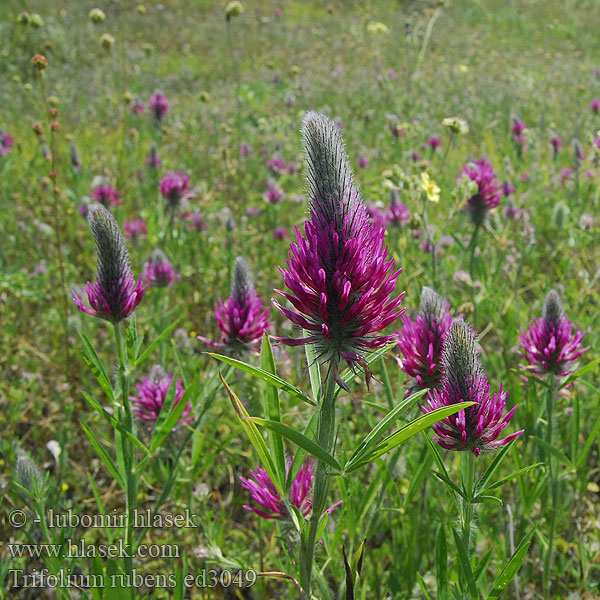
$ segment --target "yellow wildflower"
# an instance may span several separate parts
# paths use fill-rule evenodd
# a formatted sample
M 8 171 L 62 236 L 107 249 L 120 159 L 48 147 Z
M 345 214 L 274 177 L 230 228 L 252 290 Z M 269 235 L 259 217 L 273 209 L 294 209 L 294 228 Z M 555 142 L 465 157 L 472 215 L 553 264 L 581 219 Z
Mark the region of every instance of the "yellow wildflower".
M 440 199 L 440 188 L 436 185 L 435 181 L 431 180 L 429 174 L 425 172 L 421 172 L 421 182 L 420 187 L 426 194 L 428 200 L 435 203 L 438 203 Z

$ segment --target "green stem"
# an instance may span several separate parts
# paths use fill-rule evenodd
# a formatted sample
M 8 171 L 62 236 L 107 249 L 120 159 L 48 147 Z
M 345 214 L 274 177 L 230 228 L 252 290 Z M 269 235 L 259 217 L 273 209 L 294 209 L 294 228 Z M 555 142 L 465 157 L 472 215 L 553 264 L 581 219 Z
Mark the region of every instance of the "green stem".
M 473 309 L 473 322 L 476 323 L 476 318 L 477 312 L 475 295 L 476 295 L 474 283 L 475 281 L 475 253 L 477 246 L 477 242 L 480 226 L 481 225 L 477 224 L 473 232 L 469 245 L 470 256 L 469 261 L 469 273 L 471 281 L 471 289 Z
M 308 536 L 301 535 L 300 558 L 300 582 L 303 589 L 310 599 L 311 583 L 315 546 L 317 542 L 317 533 L 321 516 L 325 509 L 329 486 L 329 478 L 326 463 L 318 459 L 315 476 L 312 512 L 309 527 Z M 317 432 L 317 443 L 331 455 L 333 449 L 335 434 L 335 409 L 336 383 L 332 372 L 337 365 L 330 364 L 324 388 L 324 392 L 319 409 Z
M 553 552 L 554 539 L 556 516 L 557 487 L 558 481 L 552 453 L 547 452 L 547 457 L 549 473 L 549 483 L 545 511 L 549 529 L 548 538 L 548 543 L 545 551 L 543 575 L 544 597 L 548 600 L 551 596 L 551 575 Z M 546 392 L 546 414 L 547 418 L 546 437 L 546 441 L 549 448 L 552 444 L 553 434 L 553 418 L 555 398 L 555 374 L 551 372 L 548 378 L 548 382 L 549 386 Z
M 461 475 L 469 501 L 463 499 L 461 504 L 462 506 L 462 527 L 463 539 L 467 555 L 470 559 L 471 526 L 474 514 L 474 506 L 471 500 L 473 497 L 475 477 L 475 455 L 470 451 L 466 451 L 461 454 Z
M 131 441 L 125 436 L 121 436 L 126 475 L 125 484 L 127 523 L 125 534 L 125 547 L 129 553 L 124 560 L 126 572 L 131 578 L 133 571 L 134 539 L 133 527 L 135 510 L 137 499 L 137 488 L 135 449 Z M 130 368 L 127 358 L 127 354 L 122 333 L 122 326 L 120 322 L 114 324 L 115 341 L 117 347 L 119 366 L 119 377 L 124 410 L 123 425 L 128 432 L 135 435 L 133 415 L 129 398 Z M 131 587 L 131 599 L 135 599 L 135 589 Z

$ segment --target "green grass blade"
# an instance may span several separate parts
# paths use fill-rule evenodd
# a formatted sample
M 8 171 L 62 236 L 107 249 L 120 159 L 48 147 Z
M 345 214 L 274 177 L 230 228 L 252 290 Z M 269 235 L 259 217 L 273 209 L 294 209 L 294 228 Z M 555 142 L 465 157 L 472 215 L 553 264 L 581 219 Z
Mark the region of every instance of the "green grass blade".
M 453 528 L 453 533 L 462 570 L 466 580 L 469 593 L 473 600 L 479 600 L 476 583 L 466 549 L 461 535 Z
M 86 335 L 78 330 L 78 333 L 82 341 L 83 345 L 82 357 L 91 370 L 100 385 L 109 398 L 114 401 L 115 399 L 114 392 L 107 372 L 101 360 L 98 356 L 92 344 Z
M 490 599 L 498 598 L 517 573 L 525 557 L 535 530 L 535 525 L 523 539 L 501 572 L 496 581 L 490 594 L 486 597 Z
M 227 383 L 221 373 L 218 374 L 229 396 L 237 416 L 245 432 L 258 455 L 264 467 L 276 488 L 279 493 L 280 497 L 284 497 L 284 485 L 285 481 L 280 481 L 278 477 L 275 465 L 264 440 L 255 424 L 250 420 L 250 416 L 242 403 Z
M 125 489 L 124 481 L 114 462 L 100 441 L 85 423 L 80 423 L 89 440 L 107 469 L 122 489 Z
M 178 319 L 165 328 L 159 335 L 141 354 L 132 366 L 136 367 L 140 366 L 153 351 L 158 345 L 175 327 L 180 321 L 180 319 Z
M 282 436 L 278 433 L 269 429 L 267 435 L 270 450 L 273 456 L 275 466 L 277 470 L 280 481 L 285 482 L 286 478 L 286 470 L 283 440 Z M 267 383 L 266 388 L 263 393 L 264 403 L 264 412 L 265 418 L 276 422 L 280 422 L 281 416 L 279 399 L 277 386 Z M 263 336 L 261 348 L 261 368 L 265 371 L 270 373 L 276 376 L 276 369 L 272 349 L 266 332 Z

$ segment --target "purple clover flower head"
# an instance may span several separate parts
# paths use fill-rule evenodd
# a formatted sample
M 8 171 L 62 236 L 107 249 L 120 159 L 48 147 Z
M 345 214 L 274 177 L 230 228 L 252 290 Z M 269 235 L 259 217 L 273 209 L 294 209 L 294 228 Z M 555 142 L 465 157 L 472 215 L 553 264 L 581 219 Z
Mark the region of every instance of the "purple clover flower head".
M 89 207 L 88 219 L 96 245 L 98 257 L 97 268 L 97 278 L 92 286 L 88 280 L 85 288 L 89 303 L 91 308 L 86 307 L 74 291 L 73 300 L 79 309 L 88 314 L 113 322 L 118 322 L 127 318 L 140 303 L 148 286 L 143 284 L 141 276 L 136 283 L 131 271 L 128 251 L 116 221 L 111 213 L 99 204 L 94 204 Z
M 581 163 L 586 157 L 582 143 L 577 139 L 573 140 L 574 164 L 576 169 L 578 169 Z
M 0 157 L 5 157 L 10 151 L 14 143 L 14 141 L 11 135 L 1 129 L 0 130 Z
M 165 118 L 168 112 L 169 107 L 169 103 L 163 92 L 157 91 L 150 97 L 149 101 L 149 105 L 150 111 L 154 119 L 159 123 Z
M 190 190 L 189 183 L 189 176 L 184 172 L 169 172 L 160 180 L 160 191 L 163 198 L 167 201 L 168 205 L 171 210 L 176 210 L 180 208 L 184 200 L 193 196 Z
M 145 112 L 145 107 L 139 95 L 135 95 L 130 105 L 130 109 L 133 114 L 139 115 L 143 115 Z
M 484 222 L 489 210 L 493 209 L 499 205 L 501 192 L 498 181 L 491 165 L 485 158 L 480 158 L 462 167 L 461 175 L 466 175 L 477 184 L 478 188 L 477 192 L 468 199 L 466 203 L 466 209 L 474 225 L 480 225 Z
M 160 249 L 155 249 L 151 256 L 151 260 L 145 263 L 143 277 L 144 281 L 153 287 L 169 287 L 179 279 L 179 274 L 174 271 L 166 255 Z
M 589 108 L 590 106 L 590 110 L 595 114 L 598 114 L 600 111 L 600 100 L 596 98 L 594 98 L 590 103 Z
M 134 413 L 142 420 L 154 424 L 157 420 L 168 394 L 169 389 L 173 382 L 173 376 L 170 372 L 168 375 L 161 366 L 155 365 L 151 371 L 149 377 L 143 377 L 141 383 L 137 384 L 138 397 L 130 397 Z M 192 411 L 192 406 L 188 401 L 179 419 L 179 424 L 188 423 L 193 420 Z M 183 380 L 179 379 L 175 384 L 175 397 L 173 408 L 178 405 L 184 394 Z
M 251 511 L 266 519 L 277 519 L 282 520 L 288 518 L 288 510 L 285 503 L 281 498 L 275 486 L 266 471 L 259 466 L 254 470 L 250 470 L 251 478 L 240 477 L 241 485 L 250 492 L 253 500 L 262 508 L 253 507 L 246 505 L 242 506 L 247 510 Z M 312 509 L 312 495 L 311 490 L 314 479 L 314 462 L 307 457 L 305 462 L 300 468 L 292 484 L 289 494 L 288 500 L 291 505 L 299 509 L 305 517 L 309 515 Z M 289 459 L 287 464 L 286 473 L 289 472 L 293 459 Z
M 182 212 L 181 217 L 184 221 L 188 229 L 193 230 L 199 232 L 203 231 L 206 227 L 206 223 L 201 213 L 196 210 L 191 211 Z
M 310 199 L 310 220 L 304 224 L 304 237 L 296 226 L 296 241 L 291 244 L 286 270 L 280 268 L 285 284 L 291 293 L 274 290 L 290 302 L 294 309 L 285 308 L 273 299 L 274 304 L 291 322 L 305 329 L 308 335 L 299 339 L 279 338 L 283 343 L 294 346 L 312 343 L 319 361 L 331 363 L 338 385 L 348 388 L 337 374 L 338 363 L 344 358 L 353 369 L 357 363 L 364 368 L 368 384 L 370 376 L 365 357 L 369 351 L 382 346 L 394 339 L 396 335 L 380 335 L 381 330 L 394 322 L 402 312 L 400 307 L 404 293 L 391 300 L 401 269 L 395 270 L 395 263 L 384 244 L 385 228 L 380 218 L 372 224 L 352 174 L 340 131 L 335 123 L 315 112 L 308 112 L 303 119 L 302 130 L 306 157 L 308 192 Z
M 125 221 L 123 224 L 123 228 L 125 233 L 125 237 L 131 241 L 136 242 L 139 238 L 148 234 L 148 229 L 145 220 L 140 217 L 129 221 Z
M 390 205 L 384 216 L 385 225 L 400 226 L 406 224 L 410 219 L 411 213 L 407 206 L 402 203 L 400 197 L 398 190 L 392 189 L 390 193 Z
M 586 351 L 588 347 L 582 348 L 583 332 L 578 328 L 573 334 L 571 321 L 569 320 L 559 295 L 555 290 L 551 290 L 547 295 L 545 300 L 541 318 L 527 325 L 527 331 L 521 329 L 519 340 L 522 346 L 521 354 L 528 364 L 526 368 L 537 375 L 552 372 L 559 377 L 567 376 L 571 371 L 574 361 Z
M 405 394 L 407 396 L 421 389 L 434 388 L 439 390 L 442 377 L 442 366 L 441 362 L 443 343 L 452 323 L 448 301 L 440 296 L 431 288 L 424 286 L 421 293 L 420 311 L 415 320 L 411 321 L 406 314 L 402 314 L 402 330 L 396 330 L 398 337 L 398 347 L 403 356 L 399 364 L 402 371 L 406 373 L 412 380 Z
M 564 145 L 561 139 L 557 136 L 553 136 L 550 141 L 552 147 L 553 159 L 555 162 L 557 158 L 560 150 L 563 146 Z
M 215 317 L 222 335 L 220 344 L 198 335 L 198 339 L 214 347 L 228 349 L 234 354 L 238 354 L 248 351 L 258 351 L 263 335 L 271 325 L 269 318 L 270 308 L 262 309 L 262 298 L 257 296 L 252 280 L 252 276 L 248 265 L 242 257 L 237 257 L 235 261 L 231 295 L 224 303 L 219 297 L 215 310 Z
M 279 187 L 275 186 L 276 187 L 270 187 L 265 191 L 263 196 L 265 201 L 270 204 L 279 204 L 284 201 L 286 195 L 284 191 Z
M 267 166 L 273 173 L 278 175 L 286 172 L 287 168 L 287 164 L 284 159 L 280 157 L 275 156 L 268 160 Z
M 103 206 L 105 207 L 112 206 L 116 206 L 120 204 L 119 199 L 119 194 L 118 190 L 107 184 L 102 184 L 94 187 L 91 193 L 91 197 Z
M 434 152 L 439 148 L 441 144 L 441 140 L 439 136 L 431 136 L 428 140 L 428 145 L 432 152 Z
M 515 205 L 512 199 L 509 199 L 504 209 L 503 210 L 503 214 L 506 218 L 510 220 L 514 220 L 519 218 L 523 216 L 524 211 L 520 208 Z
M 366 168 L 370 163 L 369 158 L 363 155 L 360 155 L 357 160 L 358 167 L 361 168 Z
M 512 125 L 511 130 L 513 140 L 516 144 L 525 146 L 526 142 L 526 135 L 525 137 L 526 124 L 522 120 L 515 118 Z
M 273 232 L 273 238 L 276 240 L 284 240 L 287 236 L 287 228 L 285 227 L 276 227 Z
M 158 148 L 156 144 L 157 143 L 153 143 L 145 159 L 145 163 L 148 168 L 153 169 L 157 169 L 162 163 L 162 159 L 158 155 Z
M 445 338 L 442 355 L 443 375 L 441 392 L 436 389 L 430 391 L 427 406 L 421 407 L 424 412 L 430 412 L 436 409 L 467 401 L 474 401 L 474 405 L 443 419 L 432 426 L 436 435 L 435 439 L 442 448 L 458 451 L 471 451 L 476 457 L 483 451 L 505 445 L 521 434 L 523 430 L 519 431 L 499 440 L 498 437 L 513 417 L 518 405 L 514 407 L 503 417 L 508 392 L 502 389 L 502 383 L 499 390 L 490 397 L 490 386 L 481 364 L 476 342 L 476 333 L 460 318 L 456 318 L 453 322 Z
M 571 177 L 573 173 L 573 172 L 572 168 L 568 167 L 564 167 L 566 168 L 561 169 L 559 173 L 560 179 L 564 182 L 568 181 Z
M 507 181 L 505 180 L 502 185 L 502 194 L 507 198 L 514 194 L 515 190 L 515 187 Z

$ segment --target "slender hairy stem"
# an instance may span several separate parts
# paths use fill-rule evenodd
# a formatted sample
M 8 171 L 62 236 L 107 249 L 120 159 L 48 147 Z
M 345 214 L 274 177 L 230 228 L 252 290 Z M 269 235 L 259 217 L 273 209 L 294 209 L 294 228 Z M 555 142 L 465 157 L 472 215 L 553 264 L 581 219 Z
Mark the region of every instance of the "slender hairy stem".
M 125 534 L 125 547 L 128 553 L 124 560 L 127 574 L 131 576 L 133 571 L 134 539 L 133 525 L 134 521 L 134 515 L 137 499 L 137 487 L 135 447 L 128 437 L 122 435 L 121 439 L 126 473 L 125 484 L 127 523 Z M 129 398 L 130 370 L 122 332 L 122 323 L 114 323 L 115 340 L 117 347 L 119 366 L 119 377 L 124 411 L 123 416 L 123 425 L 126 431 L 135 436 L 133 415 Z M 131 598 L 135 599 L 135 588 L 131 587 Z
M 555 527 L 557 506 L 556 505 L 558 496 L 557 492 L 558 480 L 553 458 L 553 456 L 548 450 L 547 455 L 549 474 L 549 481 L 545 511 L 545 515 L 548 523 L 548 544 L 545 550 L 543 576 L 544 594 L 546 599 L 551 598 L 551 574 Z M 547 418 L 546 437 L 546 441 L 549 448 L 552 444 L 553 436 L 553 417 L 555 398 L 555 375 L 551 372 L 548 379 L 549 388 L 546 391 L 546 414 Z
M 313 503 L 308 535 L 301 538 L 300 557 L 300 577 L 301 585 L 308 597 L 310 597 L 312 572 L 315 547 L 317 541 L 317 532 L 321 516 L 325 509 L 329 486 L 329 478 L 326 463 L 318 459 L 316 470 L 314 485 Z M 333 450 L 335 431 L 335 402 L 336 384 L 333 374 L 334 365 L 330 365 L 325 384 L 323 387 L 324 391 L 319 408 L 317 432 L 317 443 L 330 454 Z
M 471 289 L 473 309 L 473 322 L 476 323 L 477 308 L 475 298 L 476 293 L 474 285 L 475 277 L 475 253 L 477 246 L 477 242 L 479 230 L 481 225 L 477 224 L 474 230 L 470 241 L 469 248 L 470 253 L 469 264 L 469 273 L 471 281 Z
M 471 528 L 474 512 L 474 504 L 470 501 L 473 497 L 475 477 L 475 455 L 470 451 L 466 451 L 461 454 L 461 471 L 463 482 L 469 501 L 463 499 L 462 504 L 462 527 L 463 539 L 467 554 L 470 557 Z

